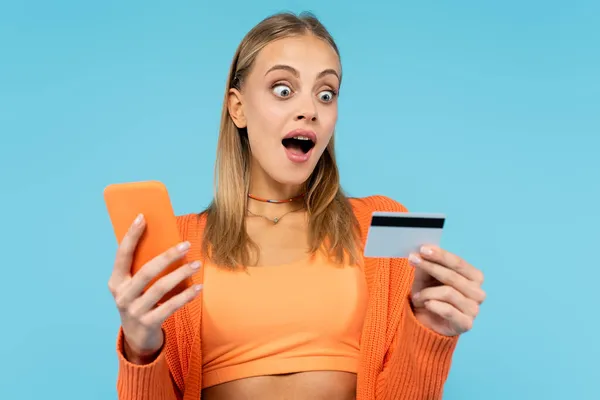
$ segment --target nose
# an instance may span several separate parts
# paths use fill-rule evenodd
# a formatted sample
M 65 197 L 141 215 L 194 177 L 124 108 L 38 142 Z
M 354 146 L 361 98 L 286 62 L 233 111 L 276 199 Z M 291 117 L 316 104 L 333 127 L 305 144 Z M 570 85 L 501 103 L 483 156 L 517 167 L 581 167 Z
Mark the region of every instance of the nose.
M 296 121 L 304 120 L 313 122 L 316 121 L 318 116 L 316 104 L 312 98 L 309 98 L 302 101 L 299 105 L 298 112 L 296 116 Z

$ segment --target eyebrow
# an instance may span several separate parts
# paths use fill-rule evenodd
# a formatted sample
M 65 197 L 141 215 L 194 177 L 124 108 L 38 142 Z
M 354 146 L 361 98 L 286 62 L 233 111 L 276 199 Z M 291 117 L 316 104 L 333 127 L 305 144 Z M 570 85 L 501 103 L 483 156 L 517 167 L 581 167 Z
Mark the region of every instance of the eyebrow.
M 282 70 L 287 71 L 291 73 L 296 77 L 298 78 L 300 74 L 299 73 L 296 69 L 288 65 L 279 64 L 271 67 L 265 74 L 266 75 L 273 71 L 278 70 Z M 332 75 L 336 76 L 339 80 L 341 80 L 339 75 L 337 71 L 333 69 L 326 69 L 322 71 L 317 75 L 317 79 L 319 79 L 327 75 Z

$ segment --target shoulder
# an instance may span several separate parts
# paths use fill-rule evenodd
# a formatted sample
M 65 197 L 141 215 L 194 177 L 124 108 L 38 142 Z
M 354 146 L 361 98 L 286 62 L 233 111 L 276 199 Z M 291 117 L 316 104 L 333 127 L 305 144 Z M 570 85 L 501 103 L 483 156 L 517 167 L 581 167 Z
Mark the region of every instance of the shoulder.
M 389 197 L 381 195 L 372 195 L 367 197 L 357 198 L 349 198 L 349 202 L 358 218 L 358 214 L 370 214 L 375 211 L 390 212 L 408 212 L 407 208 L 401 203 Z
M 408 212 L 407 208 L 401 203 L 389 197 L 381 195 L 372 195 L 367 197 L 355 198 L 349 198 L 349 202 L 353 210 L 353 212 L 358 223 L 363 244 L 364 245 L 372 217 L 372 213 L 376 211 L 387 212 Z
M 202 233 L 206 224 L 206 215 L 203 211 L 203 213 L 192 213 L 184 214 L 176 216 L 177 224 L 179 231 L 182 240 L 189 240 L 192 238 L 198 238 L 202 236 Z

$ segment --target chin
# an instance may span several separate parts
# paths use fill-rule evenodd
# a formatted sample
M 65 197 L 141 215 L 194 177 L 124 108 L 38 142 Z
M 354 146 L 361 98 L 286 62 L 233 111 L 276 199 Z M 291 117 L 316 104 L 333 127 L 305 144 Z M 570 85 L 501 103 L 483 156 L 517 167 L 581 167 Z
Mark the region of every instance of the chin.
M 291 156 L 285 149 L 275 157 L 264 158 L 264 163 L 259 162 L 260 158 L 256 160 L 266 174 L 272 179 L 282 185 L 289 186 L 300 186 L 306 183 L 314 171 L 319 160 L 322 154 L 325 149 L 314 148 L 309 150 L 303 157 L 297 157 Z
M 308 165 L 288 165 L 284 167 L 273 168 L 275 169 L 268 175 L 277 182 L 283 185 L 295 186 L 299 186 L 304 184 L 310 177 L 314 170 L 315 165 L 310 166 Z

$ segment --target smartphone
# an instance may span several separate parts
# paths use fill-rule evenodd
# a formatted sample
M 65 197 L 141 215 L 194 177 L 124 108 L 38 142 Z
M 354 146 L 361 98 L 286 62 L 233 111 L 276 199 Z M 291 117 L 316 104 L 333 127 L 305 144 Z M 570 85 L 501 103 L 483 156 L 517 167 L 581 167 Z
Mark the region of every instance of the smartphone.
M 406 258 L 412 253 L 418 253 L 421 246 L 428 244 L 439 246 L 446 218 L 445 214 L 433 213 L 393 212 L 373 212 L 365 247 L 364 255 L 368 257 L 391 258 Z
M 104 198 L 108 213 L 119 245 L 135 219 L 140 213 L 144 215 L 145 223 L 145 230 L 139 241 L 132 262 L 131 271 L 132 277 L 149 261 L 182 241 L 173 209 L 167 189 L 164 184 L 158 181 L 120 183 L 108 185 L 104 190 Z M 187 261 L 185 257 L 174 262 L 160 272 L 145 288 L 144 292 L 159 279 L 184 265 Z M 165 295 L 156 305 L 160 305 L 192 285 L 191 278 L 187 278 Z

